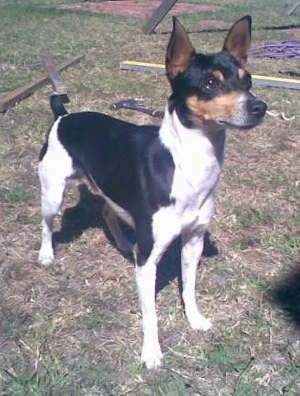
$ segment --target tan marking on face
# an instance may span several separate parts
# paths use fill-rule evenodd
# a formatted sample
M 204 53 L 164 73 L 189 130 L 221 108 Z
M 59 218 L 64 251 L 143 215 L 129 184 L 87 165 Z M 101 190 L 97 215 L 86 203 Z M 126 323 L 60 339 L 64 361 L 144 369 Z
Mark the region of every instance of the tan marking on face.
M 215 70 L 212 74 L 219 80 L 223 82 L 225 79 L 224 75 L 223 74 L 220 70 Z
M 203 124 L 220 120 L 225 121 L 230 123 L 234 120 L 237 113 L 241 111 L 240 94 L 233 92 L 225 95 L 219 96 L 207 101 L 202 100 L 196 96 L 192 96 L 187 99 L 187 105 L 190 110 L 192 114 L 193 121 L 198 124 Z
M 238 76 L 240 80 L 243 80 L 244 76 L 245 78 L 246 72 L 244 69 L 240 68 L 238 70 Z

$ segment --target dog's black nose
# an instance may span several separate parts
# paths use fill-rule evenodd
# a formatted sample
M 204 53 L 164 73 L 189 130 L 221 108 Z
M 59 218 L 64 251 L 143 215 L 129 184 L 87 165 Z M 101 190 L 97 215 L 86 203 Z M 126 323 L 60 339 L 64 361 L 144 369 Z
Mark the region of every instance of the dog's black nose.
M 267 104 L 261 100 L 253 99 L 250 103 L 250 110 L 251 114 L 255 115 L 256 116 L 261 116 L 265 115 L 267 108 Z

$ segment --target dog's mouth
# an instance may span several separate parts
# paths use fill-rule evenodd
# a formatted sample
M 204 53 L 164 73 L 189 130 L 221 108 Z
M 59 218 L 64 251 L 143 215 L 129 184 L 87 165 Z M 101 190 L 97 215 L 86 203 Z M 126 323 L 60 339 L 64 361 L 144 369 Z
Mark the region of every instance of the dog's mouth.
M 246 130 L 252 129 L 260 124 L 264 121 L 265 116 L 263 114 L 263 116 L 257 119 L 248 121 L 248 122 L 239 123 L 231 122 L 223 120 L 217 120 L 217 123 L 226 127 L 235 129 Z

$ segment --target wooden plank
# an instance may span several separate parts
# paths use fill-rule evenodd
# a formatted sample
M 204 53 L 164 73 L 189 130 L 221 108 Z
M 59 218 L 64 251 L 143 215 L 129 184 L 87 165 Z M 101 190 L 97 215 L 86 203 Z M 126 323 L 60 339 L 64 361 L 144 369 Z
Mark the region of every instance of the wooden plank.
M 12 92 L 3 98 L 0 99 L 0 113 L 5 112 L 9 108 L 16 104 L 18 102 L 24 99 L 32 94 L 36 90 L 46 84 L 49 80 L 49 76 L 44 76 L 39 78 Z M 71 66 L 78 63 L 84 59 L 85 55 L 79 55 L 65 62 L 58 66 L 57 70 L 62 71 Z
M 165 16 L 178 0 L 163 0 L 156 10 L 155 10 L 146 24 L 143 28 L 143 32 L 146 34 L 151 34 L 157 26 Z
M 253 85 L 266 86 L 272 87 L 281 88 L 295 89 L 300 90 L 300 79 L 281 78 L 277 77 L 268 76 L 252 75 L 252 79 Z M 149 72 L 161 74 L 165 74 L 165 66 L 162 64 L 156 64 L 143 62 L 131 61 L 125 61 L 120 64 L 120 68 L 123 70 L 129 70 L 143 72 Z
M 285 7 L 283 11 L 283 15 L 285 15 L 289 16 L 293 14 L 300 5 L 300 0 L 295 0 L 297 1 L 294 1 L 290 3 Z
M 43 62 L 45 68 L 47 72 L 55 93 L 61 95 L 67 94 L 67 87 L 62 78 L 58 70 L 53 58 L 48 49 L 43 49 L 40 51 L 40 55 Z
M 165 66 L 162 64 L 158 64 L 142 62 L 132 61 L 123 61 L 125 62 L 121 62 L 120 67 L 122 70 L 132 70 L 144 72 L 150 72 L 160 74 L 165 74 Z
M 273 87 L 278 88 L 282 88 L 295 89 L 300 90 L 300 80 L 295 79 L 283 78 L 274 77 L 257 75 L 252 75 L 252 81 L 254 85 Z

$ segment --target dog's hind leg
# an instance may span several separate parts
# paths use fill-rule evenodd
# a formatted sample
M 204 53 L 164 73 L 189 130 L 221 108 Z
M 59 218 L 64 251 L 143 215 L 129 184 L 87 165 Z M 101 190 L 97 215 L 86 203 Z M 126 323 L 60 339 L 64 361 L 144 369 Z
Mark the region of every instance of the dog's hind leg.
M 192 328 L 206 331 L 212 326 L 211 322 L 200 313 L 197 306 L 195 294 L 195 288 L 197 269 L 202 255 L 204 239 L 204 232 L 200 232 L 200 234 L 191 233 L 186 233 L 182 235 L 182 251 L 181 256 L 182 278 L 182 296 L 185 308 L 185 313 Z
M 133 244 L 129 241 L 121 230 L 118 217 L 111 207 L 110 208 L 109 204 L 105 203 L 103 207 L 102 214 L 103 217 L 108 227 L 108 228 L 114 239 L 117 247 L 119 250 L 128 255 L 131 251 L 132 253 Z
M 55 216 L 59 211 L 63 201 L 64 193 L 68 179 L 71 177 L 74 172 L 71 159 L 66 152 L 61 150 L 59 157 L 57 153 L 47 152 L 41 161 L 40 161 L 38 170 L 41 187 L 41 201 L 42 223 L 42 241 L 39 253 L 39 263 L 43 265 L 50 265 L 54 260 L 54 254 L 52 242 L 53 222 Z

